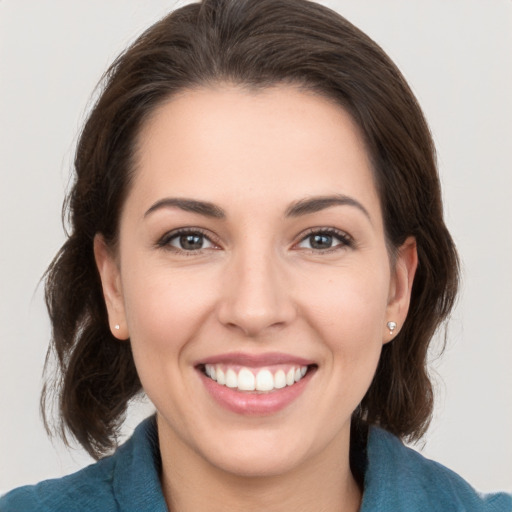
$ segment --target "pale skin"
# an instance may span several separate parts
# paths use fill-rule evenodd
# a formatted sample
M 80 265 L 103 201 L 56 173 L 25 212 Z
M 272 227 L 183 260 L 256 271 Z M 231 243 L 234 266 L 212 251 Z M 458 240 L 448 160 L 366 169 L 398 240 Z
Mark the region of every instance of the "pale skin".
M 233 85 L 221 84 L 214 87 L 183 91 L 158 108 L 140 132 L 134 181 L 122 210 L 118 247 L 112 251 L 98 234 L 95 240 L 95 251 L 113 334 L 123 342 L 130 337 L 137 369 L 144 389 L 156 408 L 163 468 L 162 486 L 170 511 L 356 511 L 360 508 L 361 492 L 349 468 L 350 417 L 372 382 L 383 344 L 391 341 L 405 321 L 417 260 L 415 240 L 408 238 L 392 263 L 386 245 L 381 208 L 363 138 L 353 120 L 342 108 L 327 99 L 287 84 L 253 92 Z M 315 363 L 302 393 L 276 413 L 251 415 L 234 412 L 218 404 L 206 390 L 197 362 L 209 357 L 240 352 L 255 355 L 279 352 Z M 395 320 L 398 328 L 391 335 L 386 323 Z

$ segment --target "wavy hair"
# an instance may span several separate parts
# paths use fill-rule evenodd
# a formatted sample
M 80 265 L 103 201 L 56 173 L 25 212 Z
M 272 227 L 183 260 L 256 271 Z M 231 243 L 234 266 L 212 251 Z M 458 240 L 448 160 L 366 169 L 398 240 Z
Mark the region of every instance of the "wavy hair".
M 68 238 L 46 272 L 46 301 L 52 325 L 52 337 L 46 363 L 47 383 L 42 391 L 41 404 L 46 426 L 50 430 L 47 409 L 49 398 L 58 397 L 60 433 L 70 432 L 91 455 L 98 458 L 116 446 L 117 434 L 126 414 L 127 403 L 142 390 L 129 344 L 119 342 L 110 332 L 100 279 L 93 254 L 93 238 L 101 232 L 108 244 L 116 245 L 120 212 L 131 183 L 136 140 L 147 118 L 171 96 L 184 89 L 228 82 L 252 88 L 263 88 L 282 83 L 294 84 L 332 99 L 351 114 L 365 138 L 382 207 L 387 241 L 391 255 L 410 235 L 416 238 L 419 263 L 413 286 L 409 314 L 399 334 L 383 348 L 375 378 L 352 419 L 357 424 L 377 424 L 402 438 L 417 440 L 424 434 L 432 414 L 433 394 L 427 366 L 427 351 L 434 333 L 452 309 L 458 285 L 458 261 L 455 247 L 443 220 L 441 194 L 434 147 L 430 131 L 414 95 L 396 66 L 379 46 L 340 15 L 323 6 L 304 0 L 206 0 L 180 8 L 150 27 L 137 41 L 117 58 L 103 77 L 100 95 L 85 124 L 76 148 L 73 184 L 63 208 L 69 224 Z M 54 353 L 58 365 L 52 378 L 49 362 Z

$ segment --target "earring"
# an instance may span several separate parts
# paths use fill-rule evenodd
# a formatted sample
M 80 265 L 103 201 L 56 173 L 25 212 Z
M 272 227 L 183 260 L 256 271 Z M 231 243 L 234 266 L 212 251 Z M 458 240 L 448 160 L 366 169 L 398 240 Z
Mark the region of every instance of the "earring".
M 393 331 L 395 330 L 397 326 L 396 322 L 392 321 L 389 321 L 387 324 L 387 326 L 390 332 L 388 333 L 391 335 L 393 335 Z
M 117 324 L 113 327 L 117 330 L 121 329 L 120 328 L 120 325 L 118 324 Z

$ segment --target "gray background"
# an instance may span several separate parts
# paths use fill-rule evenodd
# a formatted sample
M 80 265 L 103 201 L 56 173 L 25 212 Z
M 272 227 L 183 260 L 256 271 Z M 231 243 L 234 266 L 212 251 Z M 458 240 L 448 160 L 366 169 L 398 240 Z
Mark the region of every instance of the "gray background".
M 335 0 L 325 3 L 339 11 L 381 44 L 404 72 L 424 108 L 437 144 L 448 222 L 462 255 L 464 280 L 460 301 L 450 324 L 448 347 L 443 358 L 433 360 L 437 393 L 436 415 L 422 451 L 458 472 L 480 490 L 512 489 L 512 338 L 512 276 L 511 265 L 512 243 L 512 101 L 512 0 Z M 0 489 L 5 491 L 15 486 L 68 473 L 91 461 L 79 450 L 68 451 L 58 441 L 53 444 L 46 437 L 38 414 L 38 399 L 49 330 L 39 279 L 63 241 L 60 212 L 76 138 L 98 79 L 112 59 L 148 25 L 182 2 L 126 0 L 0 0 L 0 462 Z M 126 428 L 127 434 L 150 407 L 137 405 L 131 409 Z

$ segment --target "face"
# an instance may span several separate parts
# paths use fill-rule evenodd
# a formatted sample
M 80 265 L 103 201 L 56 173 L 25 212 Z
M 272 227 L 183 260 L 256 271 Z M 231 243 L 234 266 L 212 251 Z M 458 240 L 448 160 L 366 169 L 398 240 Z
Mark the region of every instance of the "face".
M 386 246 L 381 209 L 367 152 L 357 127 L 345 110 L 323 98 L 285 85 L 253 93 L 232 86 L 185 91 L 158 108 L 140 134 L 134 183 L 122 209 L 118 250 L 113 255 L 98 236 L 94 244 L 111 323 L 118 338 L 131 340 L 135 362 L 143 387 L 157 409 L 161 442 L 173 447 L 176 456 L 195 458 L 200 464 L 243 475 L 278 475 L 322 460 L 348 446 L 350 417 L 372 382 L 383 344 L 392 338 L 385 323 L 393 319 L 400 327 L 405 319 L 415 265 L 415 243 L 409 239 L 391 265 Z

